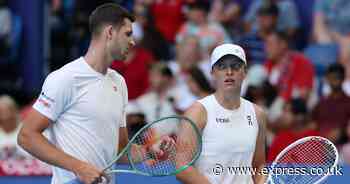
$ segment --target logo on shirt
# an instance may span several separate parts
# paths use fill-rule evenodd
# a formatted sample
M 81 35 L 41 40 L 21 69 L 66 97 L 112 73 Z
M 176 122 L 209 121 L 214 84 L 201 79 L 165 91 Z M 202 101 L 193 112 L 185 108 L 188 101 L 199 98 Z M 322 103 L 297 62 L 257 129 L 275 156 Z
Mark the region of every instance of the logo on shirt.
M 41 98 L 37 101 L 39 102 L 45 106 L 45 107 L 50 108 L 51 105 L 46 101 L 43 99 Z
M 53 103 L 55 102 L 55 100 L 46 95 L 43 91 L 41 94 L 41 98 L 42 97 L 47 100 Z
M 117 91 L 117 87 L 115 86 L 113 86 L 113 90 L 116 92 Z
M 230 123 L 229 118 L 216 118 L 216 122 L 219 123 L 229 123 L 229 121 Z
M 250 115 L 246 116 L 246 117 L 248 121 L 248 125 L 251 126 L 253 125 L 253 123 Z

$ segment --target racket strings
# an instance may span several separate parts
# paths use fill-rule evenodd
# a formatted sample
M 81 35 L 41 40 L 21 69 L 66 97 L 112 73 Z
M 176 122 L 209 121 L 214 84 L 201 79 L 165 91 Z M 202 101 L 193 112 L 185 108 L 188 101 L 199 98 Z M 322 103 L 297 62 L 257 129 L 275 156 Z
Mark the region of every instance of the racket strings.
M 131 152 L 134 165 L 135 169 L 142 172 L 153 175 L 168 175 L 177 171 L 182 166 L 187 164 L 192 161 L 198 151 L 199 140 L 198 139 L 197 133 L 193 128 L 191 123 L 184 119 L 175 118 L 171 119 L 168 119 L 161 121 L 147 129 L 141 134 L 135 138 L 134 143 L 137 145 L 135 150 Z M 152 149 L 158 147 L 162 149 L 163 145 L 161 144 L 164 137 L 167 137 L 173 139 L 175 144 L 168 145 L 164 151 L 164 155 L 160 155 L 154 152 Z M 168 126 L 170 130 L 165 129 Z
M 293 147 L 284 153 L 275 163 L 274 168 L 290 168 L 294 169 L 293 172 L 299 170 L 298 173 L 290 174 L 283 173 L 273 174 L 272 177 L 275 184 L 282 183 L 292 183 L 290 184 L 298 183 L 302 183 L 309 184 L 314 183 L 328 174 L 329 170 L 333 166 L 336 161 L 336 154 L 337 154 L 332 145 L 322 140 L 314 140 L 312 139 L 297 145 Z

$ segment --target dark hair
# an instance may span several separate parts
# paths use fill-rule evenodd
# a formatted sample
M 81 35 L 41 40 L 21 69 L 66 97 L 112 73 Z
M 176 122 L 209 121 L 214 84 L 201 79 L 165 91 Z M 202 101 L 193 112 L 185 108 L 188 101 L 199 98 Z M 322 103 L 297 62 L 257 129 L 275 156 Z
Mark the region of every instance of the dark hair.
M 226 55 L 225 55 L 222 57 L 214 64 L 212 69 L 216 66 L 221 62 L 227 59 L 230 60 L 239 61 L 243 63 L 244 64 L 244 68 L 247 69 L 247 67 L 245 63 L 242 59 L 237 56 L 230 54 Z
M 228 55 L 225 55 L 219 59 L 216 63 L 218 63 L 222 61 L 227 59 L 230 60 L 241 61 L 239 62 L 245 63 L 242 59 L 235 55 L 230 54 L 226 54 Z
M 345 79 L 345 70 L 343 66 L 341 64 L 337 63 L 332 63 L 334 64 L 330 64 L 327 69 L 326 74 L 326 75 L 332 73 L 337 73 L 342 81 L 343 80 Z
M 277 31 L 275 30 L 271 32 L 270 31 L 269 35 L 274 35 L 280 40 L 286 43 L 288 47 L 289 45 L 290 47 L 291 39 L 287 32 L 281 31 Z
M 89 28 L 92 35 L 93 36 L 97 36 L 100 32 L 102 27 L 107 24 L 111 24 L 117 26 L 123 25 L 124 23 L 124 19 L 126 18 L 130 20 L 132 23 L 135 19 L 134 16 L 125 9 L 117 4 L 113 3 L 106 3 L 102 5 L 97 7 L 91 14 L 89 18 Z
M 189 9 L 197 9 L 202 10 L 206 12 L 209 12 L 210 8 L 210 3 L 206 1 L 202 0 L 196 0 L 196 1 L 188 3 L 187 4 Z
M 162 63 L 156 63 L 152 64 L 150 69 L 156 71 L 158 71 L 162 76 L 172 78 L 173 76 L 173 72 L 171 70 L 166 64 Z
M 277 16 L 279 15 L 279 11 L 278 7 L 275 3 L 269 2 L 265 3 L 258 9 L 258 15 L 266 15 Z
M 201 90 L 211 93 L 215 92 L 214 91 L 206 77 L 202 71 L 196 67 L 191 67 L 188 71 L 189 74 L 198 85 Z
M 295 98 L 290 101 L 292 112 L 295 114 L 307 114 L 308 112 L 306 103 L 304 99 L 300 98 Z

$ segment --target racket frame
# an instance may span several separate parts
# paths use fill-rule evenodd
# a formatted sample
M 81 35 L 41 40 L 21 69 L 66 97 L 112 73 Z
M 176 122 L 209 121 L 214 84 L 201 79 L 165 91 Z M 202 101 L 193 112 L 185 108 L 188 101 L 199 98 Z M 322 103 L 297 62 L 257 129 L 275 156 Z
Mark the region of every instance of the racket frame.
M 139 130 L 138 131 L 129 141 L 125 148 L 107 165 L 103 171 L 107 173 L 107 174 L 116 173 L 129 173 L 142 175 L 147 176 L 160 177 L 164 176 L 175 175 L 185 170 L 193 164 L 199 157 L 202 151 L 202 139 L 200 131 L 197 126 L 193 121 L 188 118 L 184 116 L 168 116 L 159 119 L 151 123 L 147 124 Z M 197 145 L 198 148 L 196 153 L 191 161 L 185 165 L 182 166 L 174 172 L 169 174 L 161 174 L 153 175 L 149 173 L 142 172 L 136 169 L 135 164 L 132 160 L 132 156 L 130 152 L 133 143 L 138 136 L 139 134 L 143 133 L 143 132 L 154 124 L 167 119 L 176 119 L 174 118 L 178 119 L 188 121 L 191 125 L 195 132 L 198 140 Z M 114 165 L 116 161 L 118 161 L 126 152 L 131 168 L 131 170 L 127 169 L 114 169 L 107 171 L 110 167 Z
M 335 161 L 333 164 L 330 168 L 330 170 L 336 167 L 338 163 L 339 156 L 338 151 L 336 147 L 332 142 L 327 139 L 323 137 L 317 136 L 309 136 L 307 137 L 306 137 L 299 139 L 288 146 L 280 152 L 271 165 L 271 170 L 279 163 L 275 162 L 277 161 L 287 152 L 296 146 L 310 140 L 321 140 L 322 142 L 326 142 L 326 144 L 331 145 L 331 146 L 335 152 L 336 158 L 335 157 Z M 313 184 L 319 184 L 326 179 L 329 175 L 327 174 L 325 175 Z M 272 179 L 272 175 L 270 173 L 269 175 L 266 183 L 269 183 L 274 184 L 274 183 Z

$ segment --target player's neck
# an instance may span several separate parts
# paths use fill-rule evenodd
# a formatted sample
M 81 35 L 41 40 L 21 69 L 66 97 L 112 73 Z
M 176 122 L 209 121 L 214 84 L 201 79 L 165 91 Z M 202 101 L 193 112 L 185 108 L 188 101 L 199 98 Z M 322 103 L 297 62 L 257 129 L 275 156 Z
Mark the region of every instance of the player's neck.
M 196 97 L 203 98 L 207 96 L 211 94 L 205 91 L 201 91 L 197 94 L 199 95 L 195 95 L 198 96 Z
M 105 74 L 107 73 L 107 70 L 110 65 L 110 63 L 113 61 L 109 61 L 108 56 L 107 56 L 104 48 L 98 45 L 100 43 L 94 43 L 94 41 L 92 41 L 92 42 L 88 50 L 88 51 L 84 57 L 84 58 L 89 65 L 96 71 L 104 75 Z
M 344 93 L 341 86 L 337 88 L 333 88 L 331 93 L 330 96 L 330 97 L 335 98 L 337 98 L 343 96 Z
M 220 105 L 224 107 L 226 109 L 231 109 L 231 110 L 239 108 L 240 104 L 240 96 L 238 95 L 226 94 L 226 95 L 223 93 L 217 92 L 213 95 L 215 95 L 216 99 Z

